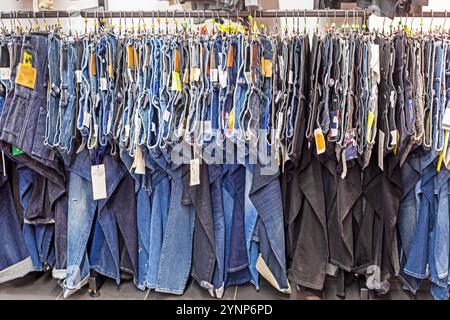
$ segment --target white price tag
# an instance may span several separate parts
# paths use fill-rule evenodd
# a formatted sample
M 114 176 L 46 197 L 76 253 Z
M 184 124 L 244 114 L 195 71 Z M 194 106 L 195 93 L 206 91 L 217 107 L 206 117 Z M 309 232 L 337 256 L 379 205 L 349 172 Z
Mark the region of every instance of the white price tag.
M 210 120 L 208 120 L 203 122 L 204 127 L 203 128 L 205 134 L 211 134 L 212 132 L 212 121 Z
M 83 124 L 82 124 L 84 127 L 89 128 L 90 126 L 91 116 L 89 112 L 84 112 L 83 119 Z
M 219 81 L 220 85 L 222 88 L 226 88 L 227 86 L 227 72 L 222 70 L 219 70 Z
M 384 156 L 384 146 L 385 134 L 383 131 L 379 130 L 378 139 L 378 165 L 381 170 L 384 170 L 384 162 L 383 164 Z
M 190 186 L 200 185 L 200 162 L 199 158 L 195 158 L 190 160 Z
M 153 121 L 151 124 L 151 130 L 152 132 L 156 132 L 156 125 Z
M 289 72 L 289 76 L 288 80 L 289 84 L 294 84 L 294 74 L 293 70 L 290 70 Z
M 100 77 L 100 90 L 105 91 L 107 91 L 108 87 L 108 83 L 106 78 L 102 77 L 101 79 Z
M 76 70 L 75 73 L 76 83 L 82 83 L 82 71 L 80 70 Z
M 218 69 L 210 69 L 210 81 L 214 83 L 218 82 Z
M 0 68 L 0 76 L 1 80 L 10 80 L 11 73 L 11 69 L 9 68 Z
M 442 126 L 444 130 L 450 131 L 450 107 L 447 107 L 445 110 L 442 122 Z
M 135 161 L 136 168 L 135 169 L 135 173 L 141 175 L 145 174 L 145 161 L 142 150 L 140 146 L 136 146 Z
M 163 120 L 166 122 L 168 122 L 170 118 L 171 114 L 168 110 L 165 110 L 163 117 Z
M 104 164 L 100 164 L 102 165 L 95 165 L 91 167 L 92 187 L 93 195 L 93 199 L 96 200 L 105 199 L 107 196 L 106 187 L 106 183 L 105 168 Z

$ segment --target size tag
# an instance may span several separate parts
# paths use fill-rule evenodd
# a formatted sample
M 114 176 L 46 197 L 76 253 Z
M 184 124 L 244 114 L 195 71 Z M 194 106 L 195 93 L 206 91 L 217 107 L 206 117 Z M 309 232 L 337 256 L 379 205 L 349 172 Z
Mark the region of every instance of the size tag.
M 314 131 L 315 143 L 316 147 L 316 151 L 318 155 L 324 153 L 326 150 L 326 146 L 324 136 L 322 131 L 321 128 L 316 128 Z
M 200 185 L 200 162 L 199 158 L 195 158 L 190 160 L 190 186 Z
M 34 90 L 37 74 L 37 70 L 33 67 L 30 65 L 23 64 L 19 64 L 18 70 L 15 83 L 20 85 Z
M 11 69 L 9 68 L 0 68 L 0 79 L 3 80 L 10 80 L 11 73 Z
M 97 200 L 104 199 L 107 197 L 106 187 L 106 183 L 105 168 L 104 164 L 100 164 L 102 165 L 95 165 L 91 166 L 92 189 L 93 193 L 93 200 Z
M 213 84 L 214 83 L 218 82 L 219 77 L 218 74 L 218 69 L 210 69 L 210 80 Z
M 289 70 L 289 74 L 288 83 L 290 84 L 294 84 L 294 74 L 293 70 Z
M 381 170 L 384 170 L 384 148 L 385 134 L 383 131 L 379 130 L 378 137 L 378 165 Z
M 75 73 L 76 83 L 80 84 L 81 82 L 82 84 L 82 71 L 80 70 L 76 70 Z
M 100 90 L 105 91 L 107 91 L 108 87 L 108 83 L 106 78 L 102 77 L 101 79 L 100 77 Z
M 84 112 L 83 118 L 83 122 L 82 125 L 87 128 L 91 127 L 90 126 L 91 116 L 89 112 Z
M 374 117 L 375 117 L 373 112 L 369 111 L 368 114 L 367 122 L 367 126 L 366 141 L 369 142 L 370 142 L 372 133 L 372 125 L 373 127 Z
M 169 121 L 171 114 L 168 110 L 165 110 L 163 117 L 163 120 L 167 122 Z
M 171 87 L 172 91 L 176 91 L 180 92 L 182 91 L 182 87 L 181 80 L 179 72 L 173 71 L 172 74 L 172 85 Z
M 227 86 L 227 72 L 223 70 L 219 70 L 219 79 L 220 85 L 222 88 L 226 88 Z

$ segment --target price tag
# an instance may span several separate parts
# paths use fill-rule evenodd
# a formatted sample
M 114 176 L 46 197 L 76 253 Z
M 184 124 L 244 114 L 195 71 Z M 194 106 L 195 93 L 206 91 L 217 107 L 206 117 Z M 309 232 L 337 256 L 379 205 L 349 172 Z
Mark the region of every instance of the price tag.
M 100 78 L 100 90 L 105 91 L 107 91 L 108 87 L 108 83 L 106 78 L 105 77 L 101 77 L 103 78 Z
M 367 122 L 367 126 L 366 141 L 369 142 L 370 142 L 371 137 L 372 133 L 372 125 L 373 127 L 374 117 L 375 117 L 373 112 L 369 111 L 368 114 Z
M 91 127 L 90 126 L 91 116 L 89 112 L 84 112 L 83 118 L 83 122 L 82 125 L 87 128 Z
M 324 136 L 322 131 L 321 128 L 316 128 L 314 131 L 315 143 L 316 147 L 316 151 L 318 155 L 324 153 L 326 150 L 326 146 Z
M 163 117 L 163 120 L 167 122 L 169 121 L 171 114 L 168 110 L 165 110 Z
M 333 112 L 330 112 L 331 122 L 330 131 L 330 135 L 333 139 L 334 138 L 338 136 L 338 119 L 337 115 L 335 111 L 331 111 Z
M 172 88 L 171 86 L 172 91 L 176 91 L 180 92 L 182 91 L 181 80 L 179 72 L 173 71 L 172 74 Z
M 218 82 L 219 77 L 218 73 L 218 69 L 210 69 L 210 79 L 212 83 L 214 83 Z
M 220 85 L 222 88 L 226 88 L 227 86 L 227 72 L 223 70 L 219 70 L 219 81 Z
M 200 162 L 199 158 L 195 158 L 190 160 L 190 186 L 200 185 Z
M 10 80 L 11 73 L 11 69 L 9 68 L 0 68 L 0 74 L 1 80 Z
M 289 70 L 289 74 L 288 83 L 290 84 L 294 84 L 294 74 L 293 70 Z
M 208 120 L 203 122 L 204 128 L 203 126 L 204 132 L 204 133 L 209 134 L 213 133 L 212 132 L 212 121 L 210 120 Z
M 384 149 L 385 133 L 381 130 L 379 130 L 378 139 L 378 165 L 381 170 L 384 170 L 384 162 L 383 164 L 384 158 Z
M 95 165 L 91 167 L 92 187 L 93 195 L 93 199 L 96 200 L 104 199 L 107 197 L 106 186 L 105 168 L 104 164 L 100 164 L 102 165 Z
M 152 122 L 151 125 L 151 130 L 152 132 L 156 132 L 156 126 L 154 122 Z
M 144 158 L 142 150 L 140 146 L 136 146 L 135 161 L 134 160 L 135 166 L 135 173 L 141 175 L 145 174 L 145 158 Z
M 442 122 L 442 126 L 444 130 L 450 131 L 450 107 L 447 107 L 445 110 Z
M 272 72 L 273 67 L 272 60 L 265 60 L 264 67 L 264 69 L 265 77 L 270 78 L 272 77 Z
M 23 64 L 19 64 L 18 71 L 16 78 L 16 84 L 29 88 L 34 90 L 37 75 L 37 71 L 36 68 L 32 67 L 31 65 Z
M 81 82 L 82 84 L 82 71 L 80 70 L 76 70 L 75 73 L 76 83 L 80 84 Z

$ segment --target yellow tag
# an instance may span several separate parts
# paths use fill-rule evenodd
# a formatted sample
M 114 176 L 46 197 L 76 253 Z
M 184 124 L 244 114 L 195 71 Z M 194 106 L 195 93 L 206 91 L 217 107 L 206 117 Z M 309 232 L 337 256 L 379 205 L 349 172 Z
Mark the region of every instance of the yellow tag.
M 272 60 L 267 59 L 266 61 L 265 59 L 264 69 L 265 77 L 270 78 L 272 77 Z
M 261 60 L 261 70 L 262 76 L 266 77 L 265 76 L 265 59 L 262 55 Z
M 317 154 L 321 154 L 325 152 L 326 148 L 324 136 L 322 131 L 321 128 L 318 128 L 314 130 L 314 134 L 316 147 Z
M 25 51 L 24 50 L 23 56 L 23 60 L 22 64 L 28 66 L 32 66 L 32 55 Z
M 369 143 L 370 141 L 371 131 L 373 124 L 374 119 L 374 115 L 373 112 L 369 111 L 367 121 L 367 130 L 366 139 Z
M 30 63 L 30 65 L 23 64 L 21 63 L 18 68 L 18 72 L 16 78 L 16 84 L 29 88 L 34 90 L 37 75 L 37 71 L 36 68 L 32 67 Z
M 440 171 L 444 156 L 444 152 L 446 149 L 447 148 L 443 148 L 440 153 L 440 154 L 437 166 L 437 172 L 441 172 Z M 444 131 L 444 142 L 447 143 L 448 143 L 448 131 Z
M 234 127 L 234 122 L 235 112 L 234 108 L 233 108 L 230 113 L 228 125 L 228 126 L 229 133 L 230 135 Z
M 172 88 L 171 86 L 172 91 L 176 91 L 181 92 L 181 80 L 179 72 L 173 71 L 172 74 Z
M 397 132 L 396 143 L 393 150 L 394 154 L 395 155 L 396 155 L 398 147 L 398 145 L 397 141 L 399 141 L 399 137 L 400 137 L 398 130 L 396 130 Z

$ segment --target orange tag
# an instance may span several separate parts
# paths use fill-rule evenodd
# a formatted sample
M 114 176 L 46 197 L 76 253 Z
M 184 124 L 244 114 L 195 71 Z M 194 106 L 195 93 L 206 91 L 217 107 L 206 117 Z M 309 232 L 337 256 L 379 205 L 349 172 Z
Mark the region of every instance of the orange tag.
M 174 70 L 174 71 L 179 73 L 180 71 L 180 54 L 178 49 L 176 49 L 175 53 Z
M 266 76 L 265 67 L 265 62 L 266 64 L 265 60 L 266 61 L 264 57 L 262 55 L 261 60 L 261 70 L 262 76 L 266 77 L 264 76 Z
M 321 128 L 318 128 L 314 130 L 314 134 L 316 147 L 317 154 L 321 154 L 325 152 L 326 148 L 323 132 L 322 132 Z
M 232 46 L 230 46 L 228 53 L 227 67 L 229 68 L 233 67 L 234 57 L 233 59 L 234 53 L 234 47 Z
M 128 56 L 128 67 L 130 68 L 134 68 L 135 64 L 134 63 L 134 51 L 132 46 L 128 46 L 127 48 Z
M 90 76 L 92 77 L 96 76 L 96 58 L 95 53 L 92 52 L 91 54 L 90 61 Z
M 264 71 L 265 77 L 269 78 L 272 77 L 272 68 L 273 70 L 272 64 L 272 60 L 265 60 L 264 67 Z
M 36 81 L 37 73 L 37 72 L 36 68 L 35 68 L 30 65 L 19 64 L 18 71 L 16 78 L 16 84 L 29 88 L 34 90 Z

